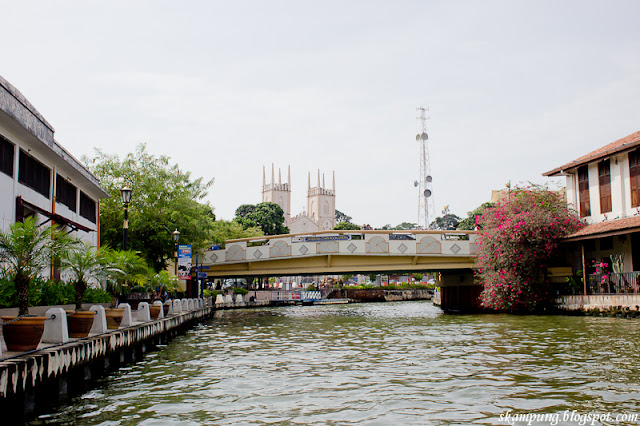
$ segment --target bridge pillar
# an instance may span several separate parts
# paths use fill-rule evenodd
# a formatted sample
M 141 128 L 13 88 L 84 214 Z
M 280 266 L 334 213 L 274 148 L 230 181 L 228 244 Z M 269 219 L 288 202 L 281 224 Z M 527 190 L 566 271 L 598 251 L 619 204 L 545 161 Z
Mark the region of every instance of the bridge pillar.
M 474 282 L 473 272 L 468 269 L 463 271 L 446 271 L 438 273 L 436 285 L 439 289 L 440 296 L 439 300 L 441 308 L 446 311 L 450 311 L 467 312 L 480 310 L 481 308 L 479 300 L 479 296 L 482 290 L 482 286 Z

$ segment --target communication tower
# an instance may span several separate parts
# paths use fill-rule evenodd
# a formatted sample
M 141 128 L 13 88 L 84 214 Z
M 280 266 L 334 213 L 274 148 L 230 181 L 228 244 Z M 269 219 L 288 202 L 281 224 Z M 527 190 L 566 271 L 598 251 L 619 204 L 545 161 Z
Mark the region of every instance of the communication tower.
M 428 229 L 430 222 L 435 219 L 435 211 L 432 188 L 432 178 L 431 174 L 429 153 L 428 146 L 428 135 L 426 129 L 426 109 L 422 107 L 417 108 L 418 114 L 417 118 L 420 126 L 420 132 L 416 136 L 416 140 L 419 145 L 420 154 L 419 158 L 420 164 L 420 176 L 418 180 L 414 181 L 414 187 L 418 188 L 418 226 L 424 229 Z

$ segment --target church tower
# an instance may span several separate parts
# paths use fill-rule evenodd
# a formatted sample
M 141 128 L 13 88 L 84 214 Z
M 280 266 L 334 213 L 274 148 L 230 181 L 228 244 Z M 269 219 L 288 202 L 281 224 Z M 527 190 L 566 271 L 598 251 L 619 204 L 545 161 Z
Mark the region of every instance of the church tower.
M 281 169 L 278 170 L 278 183 L 275 182 L 275 169 L 272 163 L 271 184 L 266 184 L 266 171 L 263 165 L 263 169 L 262 202 L 272 202 L 277 204 L 283 209 L 285 220 L 285 225 L 289 224 L 291 217 L 291 182 L 290 165 L 288 168 L 288 175 L 286 183 L 282 183 Z
M 335 172 L 333 172 L 333 176 L 332 189 L 326 189 L 324 174 L 322 176 L 322 184 L 320 178 L 320 172 L 318 169 L 317 183 L 317 187 L 311 187 L 311 178 L 309 172 L 308 181 L 307 208 L 307 214 L 309 218 L 318 223 L 319 230 L 329 230 L 334 228 L 336 224 L 335 213 Z

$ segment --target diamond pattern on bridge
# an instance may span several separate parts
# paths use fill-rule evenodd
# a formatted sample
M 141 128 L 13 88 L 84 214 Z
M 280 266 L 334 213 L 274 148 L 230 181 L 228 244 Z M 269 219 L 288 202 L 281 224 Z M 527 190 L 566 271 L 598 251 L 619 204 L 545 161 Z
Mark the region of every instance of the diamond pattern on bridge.
M 309 251 L 307 247 L 304 245 L 302 245 L 299 250 L 299 252 L 303 255 L 304 255 Z
M 352 254 L 357 248 L 357 246 L 353 243 L 351 243 L 347 248 Z
M 261 257 L 262 257 L 263 253 L 259 250 L 256 250 L 254 253 L 254 257 L 258 259 Z
M 461 250 L 460 246 L 459 246 L 456 244 L 454 244 L 451 248 L 450 250 L 455 254 L 456 254 Z
M 408 248 L 403 242 L 398 248 L 399 251 L 404 254 L 407 250 Z
M 214 263 L 218 260 L 218 256 L 214 253 L 211 253 L 211 255 L 209 257 L 212 263 Z

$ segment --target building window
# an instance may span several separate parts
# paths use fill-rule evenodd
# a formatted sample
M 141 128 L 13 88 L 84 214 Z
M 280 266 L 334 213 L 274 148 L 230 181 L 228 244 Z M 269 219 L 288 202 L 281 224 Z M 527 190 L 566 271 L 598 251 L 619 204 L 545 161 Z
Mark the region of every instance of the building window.
M 19 162 L 19 167 L 18 178 L 19 182 L 41 194 L 47 198 L 50 198 L 51 170 L 34 158 L 20 149 Z
M 579 168 L 578 169 L 578 183 L 580 211 L 580 217 L 586 217 L 591 215 L 590 210 L 589 193 L 588 166 L 584 166 Z
M 610 160 L 604 160 L 598 164 L 599 180 L 600 206 L 601 213 L 612 212 L 611 191 Z
M 93 223 L 96 223 L 96 202 L 84 193 L 85 192 L 80 191 L 80 215 Z
M 14 144 L 7 139 L 0 135 L 0 171 L 12 177 L 13 177 L 14 163 L 14 156 L 15 148 Z
M 77 210 L 77 190 L 75 186 L 61 176 L 56 174 L 56 202 L 62 204 L 66 206 L 75 213 Z
M 637 150 L 629 153 L 629 166 L 630 178 L 631 200 L 631 207 L 640 207 L 640 152 Z

